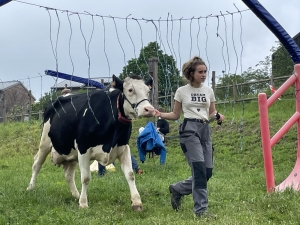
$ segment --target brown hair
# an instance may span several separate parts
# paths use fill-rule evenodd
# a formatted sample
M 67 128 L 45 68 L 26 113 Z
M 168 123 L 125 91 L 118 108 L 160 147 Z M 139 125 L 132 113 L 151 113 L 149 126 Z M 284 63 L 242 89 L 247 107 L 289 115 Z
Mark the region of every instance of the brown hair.
M 194 81 L 194 77 L 191 75 L 195 70 L 198 65 L 205 65 L 207 67 L 205 63 L 202 59 L 203 58 L 197 57 L 199 56 L 194 56 L 193 58 L 183 64 L 182 69 L 182 73 L 185 78 L 191 83 Z

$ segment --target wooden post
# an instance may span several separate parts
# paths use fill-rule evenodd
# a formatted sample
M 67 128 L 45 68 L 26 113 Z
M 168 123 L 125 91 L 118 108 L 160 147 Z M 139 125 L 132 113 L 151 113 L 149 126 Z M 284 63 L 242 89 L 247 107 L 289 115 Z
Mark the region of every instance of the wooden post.
M 155 108 L 157 109 L 158 107 L 158 58 L 154 57 L 148 59 L 149 71 L 149 72 L 153 79 L 153 85 L 152 90 L 154 94 L 153 95 L 152 103 Z
M 25 122 L 25 116 L 23 110 L 22 111 L 20 117 L 20 122 Z M 17 115 L 14 116 L 17 117 Z M 16 120 L 17 120 L 17 119 L 16 118 Z
M 212 88 L 215 93 L 215 71 L 212 71 L 212 80 L 211 78 L 212 84 Z
M 271 74 L 270 79 L 270 86 L 271 84 L 274 88 L 275 87 L 274 82 L 274 78 L 273 74 Z
M 174 105 L 174 92 L 171 92 L 171 110 L 169 111 L 173 111 Z
M 233 93 L 234 103 L 238 102 L 237 101 L 237 88 L 234 80 L 233 82 Z
M 42 120 L 43 118 L 43 114 L 42 110 L 39 110 L 39 120 Z

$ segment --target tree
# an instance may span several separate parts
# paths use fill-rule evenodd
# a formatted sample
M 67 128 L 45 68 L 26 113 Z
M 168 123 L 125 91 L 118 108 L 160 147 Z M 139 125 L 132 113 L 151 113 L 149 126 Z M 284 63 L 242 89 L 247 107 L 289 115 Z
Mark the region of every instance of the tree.
M 287 50 L 283 47 L 281 43 L 277 42 L 278 45 L 276 47 L 272 47 L 271 50 L 272 53 L 273 51 L 272 58 L 272 73 L 274 77 L 278 77 L 283 76 L 290 75 L 293 73 L 294 67 L 294 63 L 291 58 Z
M 44 110 L 44 109 L 47 105 L 47 104 L 51 102 L 51 98 L 53 102 L 54 100 L 55 102 L 56 98 L 60 95 L 58 92 L 49 91 L 51 92 L 47 92 L 44 94 L 45 95 L 41 97 L 38 102 L 34 103 L 31 105 L 33 113 L 34 112 L 38 112 L 40 110 Z
M 241 75 L 237 74 L 225 74 L 223 78 L 219 78 L 218 82 L 216 86 L 216 99 L 221 100 L 233 99 L 233 88 L 228 86 L 234 83 L 237 85 L 237 92 L 238 96 L 242 96 L 243 98 L 256 96 L 262 90 L 267 90 L 266 82 L 255 83 L 243 85 L 240 84 L 254 81 L 258 81 L 269 78 L 271 73 L 271 63 L 270 56 L 266 56 L 264 61 L 261 61 L 255 66 L 256 68 L 249 67 L 247 71 L 243 71 Z
M 128 61 L 128 65 L 123 67 L 122 73 L 118 76 L 122 79 L 131 74 L 137 74 L 142 76 L 146 81 L 149 77 L 148 64 L 148 59 L 153 57 L 157 57 L 159 61 L 158 64 L 158 87 L 159 95 L 166 95 L 171 92 L 175 92 L 178 87 L 182 85 L 184 81 L 180 75 L 179 71 L 176 67 L 176 62 L 172 55 L 164 54 L 157 42 L 150 42 L 149 44 L 140 50 L 139 58 L 133 58 Z

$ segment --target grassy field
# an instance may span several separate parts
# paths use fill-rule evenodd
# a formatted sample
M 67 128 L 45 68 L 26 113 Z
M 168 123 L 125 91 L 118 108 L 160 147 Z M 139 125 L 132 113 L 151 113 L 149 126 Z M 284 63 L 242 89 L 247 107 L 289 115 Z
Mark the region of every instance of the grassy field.
M 204 224 L 267 224 L 300 224 L 300 193 L 289 190 L 282 193 L 267 194 L 266 189 L 260 133 L 257 101 L 245 104 L 229 105 L 218 105 L 218 110 L 227 116 L 221 127 L 214 123 L 212 126 L 215 151 L 215 165 L 212 177 L 208 184 L 209 194 L 209 210 L 217 215 L 217 220 L 209 221 L 194 218 L 192 209 L 193 203 L 191 196 L 186 196 L 179 212 L 173 211 L 170 204 L 169 184 L 190 177 L 190 171 L 178 143 L 178 139 L 170 139 L 167 144 L 167 158 L 165 166 L 159 165 L 159 157 L 147 158 L 144 164 L 139 162 L 141 168 L 146 172 L 142 175 L 136 175 L 136 183 L 143 202 L 143 212 L 133 212 L 131 208 L 129 188 L 120 168 L 119 162 L 116 162 L 116 172 L 109 172 L 103 177 L 99 178 L 94 173 L 88 191 L 89 209 L 79 210 L 78 201 L 71 196 L 61 168 L 56 167 L 47 159 L 38 177 L 35 190 L 28 192 L 26 188 L 30 180 L 33 157 L 38 150 L 39 138 L 41 127 L 39 122 L 25 123 L 9 123 L 0 125 L 0 224 L 98 224 Z M 276 185 L 280 184 L 291 172 L 295 164 L 297 149 L 296 125 L 273 147 L 273 157 Z M 269 109 L 271 137 L 295 111 L 295 100 L 286 100 L 282 99 Z M 136 145 L 137 131 L 139 127 L 145 125 L 149 119 L 142 119 L 133 123 L 134 130 L 130 143 L 132 153 L 138 158 Z M 171 129 L 169 136 L 177 135 L 178 122 L 170 121 Z M 77 187 L 81 189 L 78 169 L 76 175 Z

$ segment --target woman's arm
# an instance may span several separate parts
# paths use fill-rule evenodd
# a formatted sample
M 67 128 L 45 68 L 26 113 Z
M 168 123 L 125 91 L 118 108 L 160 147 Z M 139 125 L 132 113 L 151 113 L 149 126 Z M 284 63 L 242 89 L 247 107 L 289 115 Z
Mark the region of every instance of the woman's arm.
M 211 118 L 214 117 L 217 112 L 215 107 L 215 103 L 213 102 L 210 103 L 209 111 L 209 115 Z
M 159 112 L 156 108 L 155 111 L 155 116 L 160 117 L 164 119 L 172 120 L 176 120 L 180 118 L 180 116 L 182 109 L 182 104 L 179 102 L 175 100 L 174 103 L 174 105 L 173 112 L 165 113 L 167 112 Z

